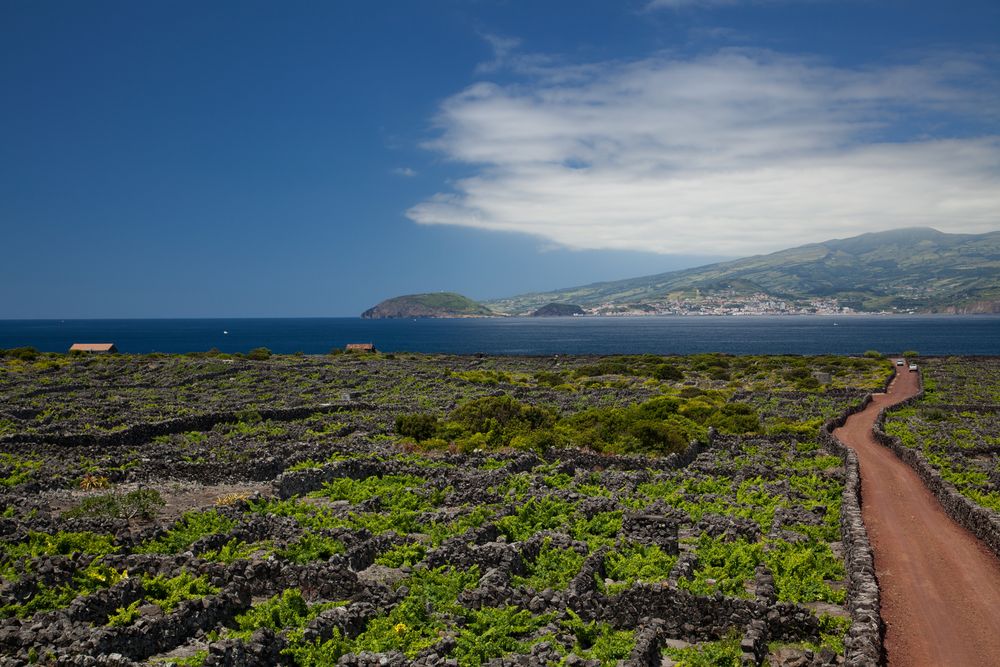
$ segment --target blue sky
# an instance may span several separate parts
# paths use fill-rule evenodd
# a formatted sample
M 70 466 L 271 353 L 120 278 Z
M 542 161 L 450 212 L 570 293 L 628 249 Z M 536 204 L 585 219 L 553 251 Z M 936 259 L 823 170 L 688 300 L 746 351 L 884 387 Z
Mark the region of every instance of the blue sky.
M 924 224 L 947 231 L 980 232 L 1000 228 L 1000 9 L 994 2 L 712 0 L 523 2 L 486 0 L 409 2 L 48 2 L 7 0 L 0 8 L 0 234 L 0 317 L 352 316 L 387 296 L 448 289 L 483 299 L 651 273 L 878 229 Z

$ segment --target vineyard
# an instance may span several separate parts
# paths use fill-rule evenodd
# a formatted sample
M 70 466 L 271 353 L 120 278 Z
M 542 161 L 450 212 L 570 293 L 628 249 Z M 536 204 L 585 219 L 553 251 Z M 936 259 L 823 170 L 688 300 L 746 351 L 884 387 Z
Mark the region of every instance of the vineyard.
M 1000 359 L 977 359 L 941 358 L 922 361 L 925 394 L 921 400 L 901 409 L 888 413 L 884 426 L 885 432 L 898 440 L 904 447 L 918 451 L 932 468 L 961 494 L 975 503 L 994 512 L 1000 512 L 1000 396 Z
M 0 358 L 0 647 L 5 664 L 154 665 L 743 665 L 859 665 L 863 605 L 859 605 L 843 506 L 852 480 L 842 458 L 820 435 L 820 427 L 883 386 L 892 368 L 879 358 L 730 356 L 519 358 L 360 354 L 302 355 L 66 356 L 21 351 Z M 968 452 L 991 446 L 988 419 L 962 424 L 980 437 Z

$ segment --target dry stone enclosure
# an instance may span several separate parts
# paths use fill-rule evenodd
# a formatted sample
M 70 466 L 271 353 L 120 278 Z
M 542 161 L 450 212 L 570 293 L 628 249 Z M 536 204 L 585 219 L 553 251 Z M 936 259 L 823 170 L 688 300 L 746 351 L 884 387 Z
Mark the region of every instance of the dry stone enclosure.
M 219 355 L 4 358 L 0 378 L 0 653 L 3 664 L 135 665 L 459 665 L 864 664 L 879 641 L 866 596 L 863 542 L 855 532 L 856 473 L 820 431 L 824 423 L 859 405 L 866 394 L 881 387 L 892 369 L 879 359 L 757 357 L 496 358 L 345 354 L 247 359 Z M 813 372 L 830 373 L 831 384 L 818 385 Z

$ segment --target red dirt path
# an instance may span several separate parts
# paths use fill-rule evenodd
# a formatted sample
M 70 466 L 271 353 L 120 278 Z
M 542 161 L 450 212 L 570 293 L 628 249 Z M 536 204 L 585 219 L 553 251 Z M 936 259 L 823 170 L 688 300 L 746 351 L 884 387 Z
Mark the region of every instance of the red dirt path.
M 863 517 L 874 552 L 875 566 L 881 593 L 881 614 L 886 624 L 885 647 L 889 666 L 1000 666 L 1000 560 L 969 532 L 950 519 L 913 470 L 872 438 L 872 428 L 879 411 L 918 393 L 918 375 L 903 370 L 885 394 L 875 394 L 868 408 L 850 417 L 842 428 L 834 430 L 834 436 L 857 452 L 861 472 Z

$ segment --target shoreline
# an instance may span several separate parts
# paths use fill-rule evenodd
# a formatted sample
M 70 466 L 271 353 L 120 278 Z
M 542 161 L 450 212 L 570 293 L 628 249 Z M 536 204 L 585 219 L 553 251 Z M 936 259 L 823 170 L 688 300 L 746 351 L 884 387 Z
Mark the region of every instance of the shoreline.
M 318 315 L 258 316 L 251 315 L 206 317 L 198 316 L 124 317 L 40 317 L 30 318 L 0 317 L 0 326 L 6 323 L 101 322 L 215 321 L 219 322 L 240 321 L 298 321 L 339 320 L 372 322 L 383 321 L 442 320 L 515 320 L 537 321 L 552 320 L 637 319 L 728 318 L 741 319 L 772 318 L 810 318 L 866 317 L 921 318 L 973 318 L 977 319 L 1000 318 L 1000 313 L 954 313 L 932 312 L 904 313 L 858 311 L 844 314 L 819 313 L 701 314 L 614 314 L 558 316 L 505 315 L 485 316 L 433 316 L 390 318 L 366 318 L 355 315 Z
M 121 353 L 202 352 L 215 348 L 232 354 L 265 347 L 276 353 L 326 353 L 351 343 L 373 343 L 378 351 L 452 354 L 549 355 L 685 354 L 719 352 L 730 354 L 861 354 L 869 350 L 915 350 L 925 354 L 979 355 L 1000 353 L 1000 316 L 937 315 L 887 316 L 879 315 L 566 317 L 367 320 L 356 318 L 197 318 L 58 320 L 7 320 L 0 323 L 0 348 L 31 346 L 45 352 L 66 352 L 73 343 L 113 343 Z

